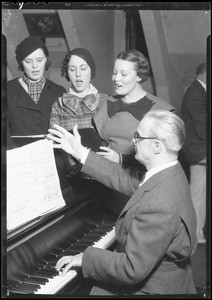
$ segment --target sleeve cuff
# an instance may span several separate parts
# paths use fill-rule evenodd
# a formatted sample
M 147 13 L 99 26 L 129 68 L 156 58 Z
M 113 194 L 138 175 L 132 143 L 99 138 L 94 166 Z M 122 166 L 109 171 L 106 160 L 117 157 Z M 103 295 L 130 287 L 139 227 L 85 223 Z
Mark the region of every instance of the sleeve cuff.
M 84 164 L 86 160 L 89 153 L 90 149 L 86 148 L 85 151 L 79 160 L 81 164 Z

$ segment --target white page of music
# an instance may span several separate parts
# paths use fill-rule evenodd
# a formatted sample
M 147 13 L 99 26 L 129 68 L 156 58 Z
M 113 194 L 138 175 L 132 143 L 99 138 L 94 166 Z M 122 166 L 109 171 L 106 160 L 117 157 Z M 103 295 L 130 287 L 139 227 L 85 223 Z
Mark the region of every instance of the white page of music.
M 9 231 L 50 211 L 64 206 L 65 204 L 61 190 L 55 162 L 52 142 L 47 140 L 41 140 L 29 144 L 25 146 L 7 151 L 7 228 Z

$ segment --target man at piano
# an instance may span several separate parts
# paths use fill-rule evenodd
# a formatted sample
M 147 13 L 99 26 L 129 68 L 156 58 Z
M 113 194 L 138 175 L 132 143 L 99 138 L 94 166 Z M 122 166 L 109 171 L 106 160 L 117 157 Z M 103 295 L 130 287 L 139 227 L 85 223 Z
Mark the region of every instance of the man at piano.
M 148 112 L 139 124 L 133 138 L 132 142 L 135 148 L 135 158 L 146 166 L 147 172 L 143 182 L 139 182 L 135 172 L 133 173 L 117 164 L 106 159 L 81 145 L 81 138 L 75 125 L 73 135 L 57 124 L 54 129 L 49 129 L 48 138 L 54 142 L 54 146 L 62 149 L 79 160 L 82 165 L 82 171 L 98 181 L 113 189 L 121 192 L 131 197 L 117 219 L 115 227 L 117 243 L 116 249 L 112 251 L 89 246 L 83 253 L 73 256 L 64 256 L 59 259 L 55 267 L 60 271 L 62 276 L 74 267 L 81 267 L 83 276 L 95 280 L 90 295 L 115 295 L 122 296 L 131 295 L 196 294 L 192 273 L 191 258 L 195 251 L 197 245 L 196 236 L 196 217 L 191 198 L 189 186 L 184 172 L 178 160 L 178 153 L 184 143 L 185 135 L 184 122 L 175 114 L 168 111 L 159 110 Z

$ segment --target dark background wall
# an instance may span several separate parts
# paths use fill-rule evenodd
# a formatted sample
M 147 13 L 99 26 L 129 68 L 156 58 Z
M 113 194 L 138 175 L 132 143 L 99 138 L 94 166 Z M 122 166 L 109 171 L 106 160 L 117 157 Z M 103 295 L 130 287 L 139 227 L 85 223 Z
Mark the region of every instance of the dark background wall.
M 61 77 L 60 67 L 62 61 L 69 49 L 77 47 L 83 47 L 91 50 L 97 65 L 97 73 L 92 83 L 100 90 L 110 94 L 114 93 L 111 77 L 114 59 L 118 53 L 130 48 L 136 48 L 148 56 L 152 67 L 152 78 L 144 84 L 144 88 L 171 103 L 179 113 L 182 99 L 185 90 L 195 77 L 196 65 L 207 58 L 207 39 L 210 34 L 210 4 L 201 5 L 187 8 L 180 3 L 177 8 L 172 9 L 163 5 L 162 9 L 158 8 L 148 9 L 143 6 L 131 9 L 127 6 L 117 9 L 109 6 L 92 9 L 66 9 L 62 9 L 55 4 L 54 9 L 34 8 L 27 9 L 27 5 L 20 9 L 2 7 L 2 32 L 7 38 L 7 80 L 21 75 L 17 68 L 14 51 L 16 47 L 25 37 L 29 36 L 29 29 L 24 19 L 24 14 L 58 14 L 64 33 L 64 37 L 52 37 L 45 39 L 49 50 L 52 67 L 48 72 L 47 77 L 69 89 L 69 84 L 66 79 Z

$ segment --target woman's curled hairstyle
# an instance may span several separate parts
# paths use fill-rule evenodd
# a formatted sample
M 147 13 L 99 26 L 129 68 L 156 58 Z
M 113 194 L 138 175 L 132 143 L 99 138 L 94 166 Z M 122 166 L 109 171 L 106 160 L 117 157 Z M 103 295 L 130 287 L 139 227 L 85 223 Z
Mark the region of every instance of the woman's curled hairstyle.
M 120 59 L 128 61 L 133 62 L 136 68 L 137 74 L 141 81 L 140 83 L 147 81 L 150 76 L 151 71 L 150 70 L 150 65 L 146 57 L 140 52 L 136 50 L 130 50 L 122 52 L 121 53 L 117 55 L 116 59 Z
M 91 78 L 94 78 L 96 73 L 96 65 L 93 57 L 91 53 L 87 49 L 83 48 L 74 48 L 76 49 L 72 49 L 69 53 L 68 52 L 62 62 L 61 71 L 61 76 L 63 76 L 68 80 L 66 81 L 70 81 L 70 79 L 68 73 L 68 65 L 72 55 L 75 55 L 79 57 L 85 61 L 87 63 L 91 70 Z

